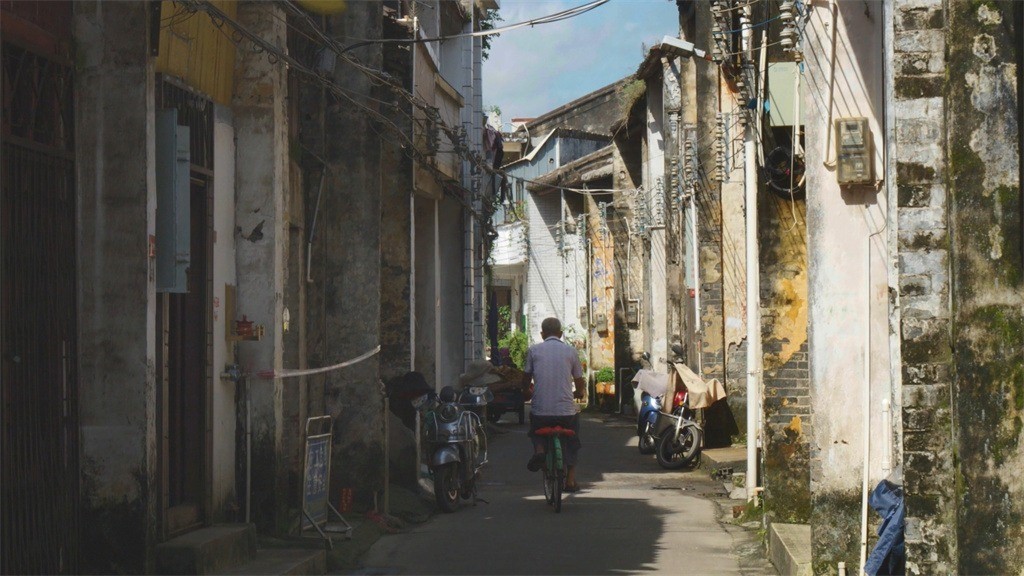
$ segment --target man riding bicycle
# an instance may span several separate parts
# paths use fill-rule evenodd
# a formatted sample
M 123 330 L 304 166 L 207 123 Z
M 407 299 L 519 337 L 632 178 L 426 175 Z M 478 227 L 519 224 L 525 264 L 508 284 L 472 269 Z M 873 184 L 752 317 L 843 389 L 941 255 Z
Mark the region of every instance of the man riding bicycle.
M 534 453 L 527 466 L 530 471 L 539 471 L 544 465 L 546 439 L 535 434 L 536 430 L 557 425 L 571 430 L 576 434 L 565 438 L 565 448 L 564 457 L 567 467 L 565 492 L 574 492 L 578 490 L 575 474 L 577 453 L 580 446 L 578 409 L 573 397 L 582 398 L 585 385 L 580 361 L 575 348 L 562 341 L 562 327 L 559 319 L 551 317 L 544 320 L 541 325 L 543 342 L 530 347 L 527 353 L 522 384 L 526 391 L 533 382 L 532 403 L 530 418 L 530 435 L 534 448 Z

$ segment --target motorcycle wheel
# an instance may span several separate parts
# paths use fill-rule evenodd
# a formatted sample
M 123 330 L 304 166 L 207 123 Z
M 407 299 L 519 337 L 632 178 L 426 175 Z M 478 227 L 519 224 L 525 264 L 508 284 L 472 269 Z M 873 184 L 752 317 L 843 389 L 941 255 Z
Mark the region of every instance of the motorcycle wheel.
M 639 438 L 638 449 L 641 455 L 648 455 L 656 452 L 656 439 L 648 434 L 644 434 Z
M 699 452 L 702 439 L 702 432 L 697 426 L 689 425 L 684 425 L 677 436 L 673 431 L 666 430 L 659 441 L 656 451 L 657 460 L 660 466 L 666 469 L 679 469 L 689 464 Z
M 435 470 L 434 485 L 435 496 L 438 504 L 442 511 L 449 513 L 454 512 L 457 508 L 459 497 L 459 490 L 457 478 L 458 472 L 456 463 L 449 463 Z
M 649 424 L 639 436 L 638 449 L 641 455 L 647 455 L 655 453 L 657 441 L 649 432 L 650 426 Z

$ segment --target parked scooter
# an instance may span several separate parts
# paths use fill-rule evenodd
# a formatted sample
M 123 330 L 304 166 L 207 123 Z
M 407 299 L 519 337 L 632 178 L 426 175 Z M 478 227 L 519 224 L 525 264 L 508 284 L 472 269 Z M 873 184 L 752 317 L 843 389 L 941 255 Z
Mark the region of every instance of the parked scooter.
M 460 392 L 447 385 L 438 395 L 427 394 L 418 401 L 419 407 L 425 408 L 424 435 L 428 448 L 428 465 L 433 476 L 435 496 L 439 507 L 446 512 L 454 512 L 457 508 L 459 499 L 468 500 L 477 496 L 477 482 L 480 471 L 487 462 L 487 440 L 483 421 L 480 416 L 482 409 L 494 397 L 487 386 L 472 386 Z
M 655 453 L 658 440 L 656 430 L 657 430 L 658 416 L 662 408 L 664 395 L 666 394 L 668 385 L 668 374 L 660 373 L 650 370 L 642 369 L 635 377 L 633 382 L 634 388 L 641 390 L 641 404 L 637 418 L 638 451 L 642 454 L 646 455 Z M 650 355 L 645 352 L 641 357 L 649 363 Z
M 655 454 L 660 466 L 667 469 L 678 469 L 692 462 L 699 454 L 703 440 L 703 429 L 696 420 L 694 411 L 688 405 L 688 391 L 684 383 L 680 382 L 681 389 L 675 391 L 671 413 L 663 413 L 664 400 L 669 391 L 670 375 L 652 370 L 641 370 L 633 380 L 634 388 L 641 390 L 641 407 L 638 414 L 637 433 L 639 438 L 638 447 L 641 454 Z M 670 368 L 675 372 L 677 361 L 666 361 Z M 645 352 L 642 357 L 650 366 L 650 354 Z M 673 350 L 678 356 L 682 356 L 682 350 L 674 345 Z

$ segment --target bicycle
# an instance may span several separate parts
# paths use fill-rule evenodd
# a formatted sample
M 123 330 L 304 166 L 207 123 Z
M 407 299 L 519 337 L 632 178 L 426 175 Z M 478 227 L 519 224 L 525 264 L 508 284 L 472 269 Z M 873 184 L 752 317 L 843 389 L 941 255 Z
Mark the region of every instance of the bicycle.
M 548 504 L 553 506 L 555 512 L 560 513 L 561 509 L 562 495 L 566 473 L 566 468 L 563 457 L 561 437 L 570 437 L 575 436 L 575 431 L 559 426 L 539 428 L 533 434 L 545 437 L 546 441 L 545 465 L 544 470 L 544 485 L 545 497 Z

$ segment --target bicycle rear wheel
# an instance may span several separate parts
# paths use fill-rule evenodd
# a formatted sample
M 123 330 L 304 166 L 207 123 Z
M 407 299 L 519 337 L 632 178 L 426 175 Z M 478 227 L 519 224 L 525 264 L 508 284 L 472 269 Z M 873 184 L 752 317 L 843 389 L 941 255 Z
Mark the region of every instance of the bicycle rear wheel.
M 564 473 L 560 471 L 555 475 L 556 477 L 553 486 L 553 492 L 554 492 L 552 504 L 555 513 L 560 513 L 562 505 L 562 490 L 564 483 Z

